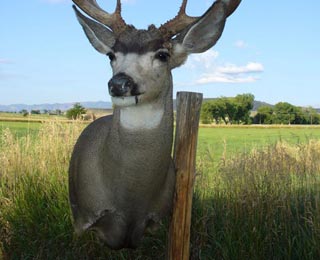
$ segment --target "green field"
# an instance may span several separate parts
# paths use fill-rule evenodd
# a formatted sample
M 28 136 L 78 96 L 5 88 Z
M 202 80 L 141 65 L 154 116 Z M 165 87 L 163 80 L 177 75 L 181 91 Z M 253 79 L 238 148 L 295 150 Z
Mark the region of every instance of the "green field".
M 216 157 L 220 157 L 225 152 L 233 154 L 236 153 L 249 151 L 253 148 L 262 148 L 281 140 L 293 144 L 299 144 L 308 142 L 311 139 L 316 139 L 320 140 L 320 127 L 279 127 L 269 127 L 249 126 L 247 127 L 235 126 L 233 127 L 226 127 L 200 128 L 198 140 L 198 155 L 202 153 L 207 149 L 209 149 L 210 153 Z
M 194 193 L 191 234 L 191 259 L 320 259 L 320 128 L 312 127 L 272 127 L 237 126 L 227 127 L 200 128 L 199 135 L 197 161 L 197 175 Z M 109 251 L 90 233 L 78 238 L 73 232 L 68 199 L 68 178 L 67 171 L 71 152 L 75 142 L 85 125 L 79 122 L 67 123 L 54 120 L 43 123 L 0 122 L 0 258 L 11 259 L 164 259 L 166 250 L 167 222 L 164 222 L 156 233 L 146 235 L 140 248 L 136 250 Z
M 230 153 L 243 152 L 251 150 L 254 147 L 261 147 L 262 148 L 269 144 L 272 144 L 280 140 L 293 144 L 305 143 L 312 139 L 320 139 L 320 127 L 302 126 L 294 127 L 296 126 L 277 126 L 279 127 L 269 126 L 262 127 L 260 126 L 241 126 L 223 127 L 219 126 L 217 127 L 200 127 L 198 141 L 198 150 L 200 154 L 209 149 L 212 154 L 219 157 L 226 149 Z M 16 122 L 0 121 L 0 132 L 7 128 L 8 128 L 15 134 L 19 136 L 23 136 L 29 133 L 36 135 L 36 134 L 43 123 L 35 122 Z
M 4 121 L 0 121 L 0 133 L 4 131 L 6 129 L 10 129 L 15 135 L 20 136 L 25 136 L 29 134 L 34 135 L 36 135 L 37 134 L 39 129 L 42 124 L 43 123 L 35 122 L 18 122 Z

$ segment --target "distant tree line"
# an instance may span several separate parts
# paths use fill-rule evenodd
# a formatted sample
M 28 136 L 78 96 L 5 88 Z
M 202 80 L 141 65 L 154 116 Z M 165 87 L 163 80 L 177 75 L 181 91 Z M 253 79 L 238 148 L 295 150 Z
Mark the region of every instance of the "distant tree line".
M 95 120 L 96 118 L 95 116 L 92 112 L 91 115 L 87 115 L 87 110 L 79 103 L 75 103 L 72 108 L 64 112 L 59 109 L 53 110 L 49 110 L 43 109 L 45 110 L 40 110 L 36 109 L 29 111 L 25 109 L 21 110 L 19 113 L 26 117 L 27 116 L 31 114 L 32 115 L 48 114 L 49 115 L 60 115 L 58 116 L 64 115 L 69 119 L 73 119 L 73 120 L 77 119 L 86 120 Z
M 253 116 L 252 110 L 254 103 L 254 95 L 250 94 L 242 94 L 235 97 L 223 97 L 214 99 L 203 103 L 201 111 L 201 122 L 204 124 L 209 124 L 213 123 L 218 124 L 292 124 L 320 124 L 320 115 L 314 108 L 310 107 L 305 108 L 292 105 L 286 102 L 280 102 L 273 106 L 264 105 L 259 107 Z
M 24 109 L 19 112 L 19 113 L 23 115 L 24 116 L 26 116 L 30 114 L 35 115 L 45 114 L 54 115 L 62 115 L 63 113 L 60 109 L 52 110 L 42 109 L 44 110 L 32 110 L 29 112 L 28 110 Z
M 259 107 L 256 114 L 253 118 L 253 123 L 258 124 L 320 124 L 320 115 L 314 108 L 310 107 L 305 108 L 301 107 L 298 107 L 286 102 L 279 102 L 273 107 L 267 106 L 263 106 Z

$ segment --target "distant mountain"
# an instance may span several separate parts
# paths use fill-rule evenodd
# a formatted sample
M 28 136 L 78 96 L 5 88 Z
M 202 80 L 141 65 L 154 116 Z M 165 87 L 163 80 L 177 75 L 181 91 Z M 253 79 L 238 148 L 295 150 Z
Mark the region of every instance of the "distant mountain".
M 257 111 L 259 107 L 264 106 L 273 107 L 275 106 L 268 103 L 260 101 L 256 101 L 255 99 L 252 111 Z
M 18 112 L 25 109 L 25 110 L 29 111 L 34 110 L 38 110 L 42 111 L 45 110 L 53 111 L 58 109 L 62 111 L 65 111 L 73 107 L 73 106 L 76 102 L 72 103 L 63 103 L 43 104 L 38 104 L 32 105 L 20 104 L 4 105 L 0 105 L 0 111 L 5 112 Z M 87 108 L 104 109 L 108 109 L 112 108 L 112 102 L 98 101 L 96 102 L 79 102 L 83 107 Z

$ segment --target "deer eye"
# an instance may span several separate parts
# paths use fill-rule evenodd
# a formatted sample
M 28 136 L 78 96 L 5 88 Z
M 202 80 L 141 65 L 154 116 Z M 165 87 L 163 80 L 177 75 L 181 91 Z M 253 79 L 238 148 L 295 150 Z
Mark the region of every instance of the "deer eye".
M 162 62 L 167 62 L 170 57 L 170 54 L 167 52 L 164 51 L 160 51 L 156 53 L 155 58 L 161 61 Z
M 112 52 L 110 52 L 106 54 L 109 58 L 111 62 L 115 60 L 116 58 L 115 54 Z

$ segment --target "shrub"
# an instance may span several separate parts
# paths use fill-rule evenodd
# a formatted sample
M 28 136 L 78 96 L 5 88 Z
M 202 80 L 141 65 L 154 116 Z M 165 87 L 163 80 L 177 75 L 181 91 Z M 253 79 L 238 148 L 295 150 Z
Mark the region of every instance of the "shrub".
M 81 116 L 82 115 L 86 113 L 86 109 L 82 106 L 81 107 L 80 103 L 75 103 L 77 104 L 74 104 L 73 108 L 72 108 L 68 110 L 67 110 L 66 114 L 67 118 L 72 119 L 79 119 Z

